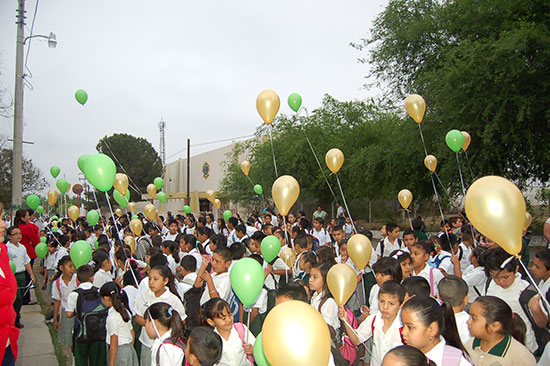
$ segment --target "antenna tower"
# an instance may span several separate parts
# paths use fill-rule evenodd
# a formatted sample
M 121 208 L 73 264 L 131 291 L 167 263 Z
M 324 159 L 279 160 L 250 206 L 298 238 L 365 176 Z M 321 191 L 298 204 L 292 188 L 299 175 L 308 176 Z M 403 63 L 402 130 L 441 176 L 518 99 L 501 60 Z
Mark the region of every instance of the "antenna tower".
M 165 156 L 166 158 L 165 149 L 165 132 L 166 124 L 161 116 L 161 119 L 158 125 L 160 134 L 160 147 L 159 149 L 161 161 L 164 167 L 165 163 Z

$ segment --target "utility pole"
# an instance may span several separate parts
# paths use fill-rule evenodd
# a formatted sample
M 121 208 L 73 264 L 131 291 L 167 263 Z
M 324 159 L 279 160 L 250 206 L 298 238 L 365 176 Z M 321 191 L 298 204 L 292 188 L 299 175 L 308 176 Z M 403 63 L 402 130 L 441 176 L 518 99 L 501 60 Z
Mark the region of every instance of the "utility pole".
M 14 109 L 13 151 L 12 184 L 12 210 L 20 209 L 22 204 L 22 155 L 23 133 L 23 82 L 24 74 L 23 70 L 24 54 L 24 46 L 25 8 L 25 0 L 18 0 L 17 19 L 16 65 L 15 82 Z
M 188 137 L 187 142 L 187 205 L 191 206 L 190 197 L 190 140 Z

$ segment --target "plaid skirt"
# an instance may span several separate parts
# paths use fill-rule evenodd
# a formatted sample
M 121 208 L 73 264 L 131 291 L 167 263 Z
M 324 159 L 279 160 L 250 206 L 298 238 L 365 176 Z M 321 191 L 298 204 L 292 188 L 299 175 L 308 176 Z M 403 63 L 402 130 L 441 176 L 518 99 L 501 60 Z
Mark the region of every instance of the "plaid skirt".
M 57 337 L 59 343 L 64 346 L 68 346 L 68 347 L 72 346 L 72 337 L 74 325 L 74 318 L 68 318 L 64 309 L 61 309 L 59 317 L 59 323 Z
M 138 366 L 139 364 L 136 352 L 132 344 L 124 344 L 118 346 L 117 351 L 115 362 L 115 366 Z M 107 344 L 107 358 L 109 358 L 109 347 Z

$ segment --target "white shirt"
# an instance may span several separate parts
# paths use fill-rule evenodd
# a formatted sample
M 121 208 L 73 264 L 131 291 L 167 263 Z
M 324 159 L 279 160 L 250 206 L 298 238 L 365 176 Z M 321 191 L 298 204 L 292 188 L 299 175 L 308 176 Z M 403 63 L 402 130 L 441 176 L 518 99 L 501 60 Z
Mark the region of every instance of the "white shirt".
M 185 276 L 182 280 L 182 281 L 177 283 L 177 287 L 178 293 L 182 299 L 183 299 L 186 292 L 193 288 L 195 282 L 197 277 L 197 273 L 193 272 Z
M 254 308 L 258 308 L 258 313 L 261 314 L 265 313 L 267 310 L 267 292 L 268 291 L 263 288 L 262 288 L 256 300 L 253 305 L 249 306 L 244 306 L 244 311 L 249 312 Z
M 341 206 L 339 206 L 337 210 L 337 217 L 344 217 L 345 213 L 345 209 Z
M 359 326 L 356 331 L 360 342 L 362 343 L 372 337 L 373 341 L 371 364 L 373 366 L 380 366 L 385 355 L 389 350 L 402 344 L 400 329 L 402 326 L 399 313 L 397 315 L 390 326 L 385 333 L 383 332 L 384 320 L 380 312 L 377 312 L 368 316 Z M 374 335 L 372 331 L 373 320 L 374 322 Z
M 188 253 L 188 255 L 190 255 L 194 256 L 197 262 L 196 266 L 196 270 L 198 273 L 198 271 L 202 265 L 202 257 L 198 249 L 196 248 L 192 248 Z
M 460 242 L 459 246 L 459 250 L 457 254 L 457 257 L 460 253 L 461 250 L 462 252 L 462 256 L 460 259 L 461 270 L 464 272 L 469 265 L 471 265 L 470 259 L 469 259 L 472 252 L 472 249 L 465 244 Z
M 54 253 L 48 253 L 45 258 L 44 261 L 44 268 L 45 266 L 47 270 L 56 270 L 57 266 L 58 259 L 58 255 L 59 251 L 56 250 Z
M 93 285 L 99 289 L 106 283 L 113 281 L 112 276 L 110 272 L 107 272 L 102 269 L 100 269 L 94 274 Z
M 169 268 L 174 275 L 176 275 L 176 271 L 177 265 L 175 260 L 172 255 L 168 255 L 164 254 L 164 255 L 167 259 L 167 264 Z
M 470 317 L 468 313 L 464 311 L 463 311 L 459 313 L 455 313 L 455 318 L 458 331 L 462 344 L 464 344 L 472 338 L 470 334 L 470 331 L 467 322 L 469 318 Z
M 210 239 L 208 239 L 202 243 L 201 244 L 203 248 L 208 255 L 212 257 L 213 256 L 213 252 L 209 245 L 210 243 Z M 201 260 L 201 265 L 202 263 L 202 258 Z M 198 265 L 197 268 L 200 268 Z
M 474 288 L 475 286 L 481 295 L 484 293 L 485 286 L 487 278 L 484 271 L 484 267 L 473 267 L 473 265 L 468 266 L 463 274 L 463 280 L 467 283 L 469 288 L 468 292 L 469 298 L 469 303 L 473 303 L 477 298 L 479 296 Z
M 422 269 L 420 273 L 416 273 L 413 269 L 413 275 L 418 276 L 420 276 L 426 279 L 430 285 L 431 289 L 431 292 L 433 296 L 437 295 L 438 291 L 438 285 L 441 279 L 444 277 L 442 273 L 436 268 L 434 268 L 426 264 L 423 270 Z M 430 281 L 430 274 L 431 272 L 432 281 Z
M 353 225 L 350 223 L 346 223 L 343 225 L 343 229 L 347 237 L 351 236 L 351 235 L 353 231 Z
M 131 344 L 133 340 L 131 331 L 133 330 L 132 326 L 131 313 L 129 322 L 125 322 L 120 314 L 112 307 L 108 309 L 108 314 L 106 322 L 106 343 L 110 346 L 110 339 L 112 335 L 118 335 L 118 345 Z
M 67 303 L 69 295 L 73 290 L 77 288 L 76 275 L 75 273 L 67 285 L 64 280 L 63 282 L 62 276 L 57 279 L 52 284 L 52 299 L 60 301 L 62 310 L 67 308 Z M 57 285 L 59 282 L 59 288 Z
M 319 310 L 319 306 L 323 297 L 323 292 L 317 293 L 316 291 L 312 296 L 310 303 L 311 303 L 312 307 L 319 311 L 328 325 L 332 327 L 336 331 L 340 326 L 340 322 L 338 316 L 338 306 L 336 302 L 333 298 L 328 298 Z
M 243 343 L 234 325 L 227 340 L 222 336 L 220 335 L 222 342 L 222 350 L 223 348 L 222 356 L 217 366 L 251 366 L 251 364 L 248 360 L 244 352 Z M 255 341 L 254 335 L 244 326 L 245 330 L 245 339 L 246 343 L 253 345 Z M 213 331 L 219 334 L 217 328 Z
M 267 288 L 271 290 L 275 290 L 276 288 L 275 281 L 279 284 L 280 278 L 282 276 L 272 273 L 271 273 L 264 279 L 264 284 Z M 277 258 L 275 262 L 273 264 L 273 271 L 284 270 L 288 270 L 289 268 L 286 264 L 281 258 Z M 264 260 L 263 265 L 263 269 L 267 268 L 268 263 Z
M 383 241 L 384 247 L 384 251 L 382 254 L 381 249 L 381 245 L 380 241 L 377 245 L 376 250 L 376 254 L 377 254 L 381 257 L 387 257 L 395 250 L 401 249 L 405 247 L 405 246 L 401 240 L 402 246 L 401 248 L 399 244 L 401 239 L 396 238 L 393 243 L 391 243 L 388 238 L 387 236 Z
M 8 255 L 9 259 L 14 263 L 16 268 L 15 273 L 25 272 L 25 265 L 30 263 L 30 259 L 27 253 L 25 246 L 21 244 L 16 245 L 10 242 L 7 243 Z
M 438 269 L 441 268 L 451 275 L 454 275 L 454 266 L 451 259 L 452 259 L 452 254 L 446 251 L 442 250 L 439 254 L 434 257 L 434 261 L 436 261 L 441 260 L 439 264 Z
M 298 255 L 295 263 L 293 267 L 293 277 L 296 278 L 298 277 L 301 272 L 303 272 L 299 267 L 300 259 L 302 255 L 305 252 L 303 252 Z
M 227 247 L 228 247 L 235 242 L 239 240 L 236 237 L 236 231 L 234 228 L 229 234 L 227 238 Z
M 122 290 L 126 293 L 128 300 L 129 308 L 133 315 L 134 314 L 134 310 L 138 293 L 138 289 L 131 285 L 127 285 L 129 286 L 125 286 Z
M 72 290 L 74 291 L 70 292 L 67 298 L 67 303 L 65 309 L 66 312 L 72 312 L 74 313 L 76 309 L 76 303 L 79 295 L 76 291 Z M 88 290 L 92 288 L 93 284 L 89 282 L 85 282 L 80 284 L 77 288 L 79 289 Z
M 258 231 L 255 227 L 251 226 L 248 226 L 247 224 L 246 229 L 246 234 L 249 238 L 252 235 L 257 231 Z
M 164 241 L 168 241 L 167 240 L 171 241 L 175 241 L 177 236 L 180 233 L 176 232 L 175 234 L 170 234 L 170 232 L 168 232 L 164 237 Z
M 220 274 L 216 274 L 212 276 L 213 283 L 216 290 L 221 298 L 229 303 L 231 297 L 232 291 L 229 274 L 228 271 Z M 200 302 L 201 306 L 209 300 L 210 300 L 210 290 L 207 286 L 201 297 Z
M 369 298 L 370 309 L 369 309 L 371 314 L 378 312 L 379 308 L 378 297 L 380 288 L 378 284 L 373 285 L 373 286 L 370 291 Z
M 168 343 L 161 343 L 166 339 L 171 337 L 171 331 L 169 330 L 159 338 L 155 338 L 151 348 L 151 366 L 157 366 L 156 360 L 157 352 L 159 355 L 159 364 L 164 365 L 171 366 L 182 365 L 184 357 L 184 350 L 178 346 Z
M 330 235 L 326 229 L 325 228 L 321 228 L 320 232 L 314 229 L 311 231 L 311 235 L 318 239 L 319 242 L 319 246 L 324 246 L 331 243 L 332 241 Z
M 444 350 L 446 343 L 443 337 L 440 336 L 440 342 L 433 348 L 428 352 L 424 355 L 428 358 L 434 362 L 437 366 L 445 366 L 445 363 L 443 363 L 443 356 Z M 459 365 L 462 366 L 471 366 L 472 364 L 465 359 L 462 355 Z

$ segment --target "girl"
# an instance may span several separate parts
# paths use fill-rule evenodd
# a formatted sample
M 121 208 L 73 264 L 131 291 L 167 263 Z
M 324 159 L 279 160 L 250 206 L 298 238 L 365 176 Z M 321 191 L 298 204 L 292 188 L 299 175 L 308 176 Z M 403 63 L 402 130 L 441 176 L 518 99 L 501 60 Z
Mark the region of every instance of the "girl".
M 487 279 L 484 268 L 487 249 L 481 246 L 479 246 L 473 249 L 469 259 L 471 263 L 464 272 L 462 277 L 468 285 L 469 289 L 468 293 L 469 299 L 469 303 L 473 303 L 484 290 Z
M 413 266 L 412 258 L 411 257 L 410 253 L 399 249 L 394 251 L 390 254 L 390 257 L 395 258 L 398 262 L 400 264 L 403 276 L 403 280 L 411 276 L 412 276 Z
M 519 315 L 513 313 L 509 305 L 502 299 L 492 296 L 481 296 L 476 299 L 470 308 L 470 318 L 467 323 L 473 338 L 466 343 L 466 347 L 475 365 L 519 365 L 534 366 L 536 362 L 534 356 L 524 345 L 526 329 L 525 324 Z
M 219 232 L 218 225 L 216 221 L 214 220 L 214 216 L 212 213 L 208 213 L 206 216 L 206 220 L 207 222 L 206 226 L 210 228 L 214 233 L 214 234 L 218 234 Z
M 99 293 L 105 306 L 109 308 L 106 323 L 106 342 L 108 346 L 108 366 L 138 366 L 137 354 L 133 346 L 135 339 L 135 334 L 132 327 L 131 316 L 128 306 L 128 299 L 121 291 L 120 287 L 114 282 L 106 282 L 100 289 Z
M 211 327 L 217 333 L 222 337 L 223 348 L 222 356 L 218 364 L 220 366 L 254 366 L 253 351 L 253 345 L 256 339 L 243 323 L 233 323 L 233 316 L 229 304 L 221 298 L 212 298 L 202 305 L 201 315 L 203 319 L 203 324 Z
M 385 356 L 383 360 L 382 366 L 436 366 L 434 362 L 426 358 L 426 356 L 419 350 L 417 348 L 406 345 L 402 345 L 394 348 L 388 352 Z
M 229 235 L 229 231 L 226 226 L 225 221 L 223 218 L 219 218 L 217 221 L 218 225 L 219 234 L 224 236 L 226 239 Z
M 327 274 L 331 266 L 326 263 L 315 263 L 312 267 L 310 274 L 309 285 L 312 294 L 310 302 L 313 307 L 319 311 L 328 325 L 331 332 L 331 337 L 334 338 L 340 327 L 340 322 L 338 316 L 338 307 L 327 285 Z
M 58 243 L 54 240 L 50 240 L 47 244 L 47 249 L 48 253 L 44 260 L 44 266 L 46 270 L 45 274 L 42 288 L 45 289 L 48 296 L 51 296 L 51 285 L 52 283 L 51 278 L 55 275 L 58 261 L 62 257 L 58 257 L 59 252 L 58 251 Z
M 207 253 L 204 249 L 201 244 L 194 235 L 189 235 L 179 234 L 176 239 L 176 243 L 179 243 L 180 247 L 180 258 L 187 254 L 194 256 L 197 262 L 197 269 L 202 265 L 202 255 Z
M 407 301 L 403 307 L 401 314 L 403 326 L 402 335 L 404 343 L 415 347 L 422 351 L 424 354 L 438 366 L 466 366 L 471 364 L 467 359 L 469 357 L 460 340 L 456 325 L 454 313 L 451 306 L 444 303 L 440 304 L 431 297 L 415 296 Z
M 373 265 L 373 271 L 374 271 L 377 284 L 374 285 L 371 289 L 369 297 L 370 311 L 368 311 L 372 314 L 376 313 L 379 309 L 378 304 L 378 298 L 380 287 L 384 283 L 388 281 L 392 280 L 400 284 L 403 278 L 401 267 L 397 260 L 391 257 L 383 257 Z
M 150 306 L 145 313 L 145 325 L 147 335 L 154 340 L 151 350 L 152 361 L 149 365 L 160 366 L 184 365 L 185 353 L 185 329 L 181 318 L 182 314 L 169 304 L 163 302 L 159 302 Z
M 67 318 L 65 309 L 67 308 L 67 301 L 70 293 L 77 288 L 76 269 L 69 255 L 66 255 L 59 260 L 58 265 L 58 273 L 52 279 L 52 298 L 54 301 L 54 319 L 54 328 L 58 333 L 57 338 L 59 343 L 68 347 L 72 345 L 72 332 L 74 324 L 74 318 Z
M 175 242 L 169 240 L 165 240 L 162 244 L 162 250 L 163 254 L 167 257 L 168 262 L 168 266 L 174 275 L 176 274 L 176 269 L 180 262 L 179 250 L 179 246 L 176 246 Z
M 329 246 L 323 246 L 325 247 L 320 247 L 316 249 L 317 257 L 317 261 L 320 263 L 325 263 L 327 264 L 331 267 L 336 264 L 337 264 L 336 261 L 333 248 Z
M 300 273 L 296 279 L 305 281 L 308 284 L 312 267 L 318 261 L 314 252 L 305 252 L 300 255 L 299 264 Z
M 112 268 L 111 262 L 108 256 L 104 251 L 100 250 L 96 250 L 93 255 L 92 259 L 94 263 L 94 268 L 95 272 L 93 281 L 93 285 L 99 289 L 104 284 L 108 282 L 112 281 L 112 276 L 110 272 Z
M 432 242 L 428 240 L 421 240 L 423 241 L 416 242 L 411 245 L 411 256 L 413 264 L 413 276 L 420 276 L 426 279 L 430 285 L 431 293 L 432 296 L 436 296 L 438 283 L 443 278 L 443 274 L 437 269 L 428 265 L 433 246 Z

